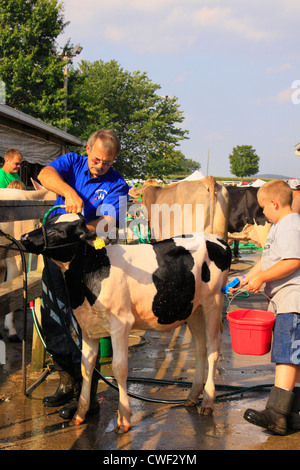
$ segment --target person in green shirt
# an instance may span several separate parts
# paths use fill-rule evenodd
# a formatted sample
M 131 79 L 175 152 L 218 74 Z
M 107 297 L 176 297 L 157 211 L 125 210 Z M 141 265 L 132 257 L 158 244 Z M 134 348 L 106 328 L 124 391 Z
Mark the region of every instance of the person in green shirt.
M 14 180 L 21 180 L 18 174 L 23 158 L 21 152 L 15 149 L 10 149 L 6 151 L 4 158 L 4 164 L 0 171 L 0 188 L 7 188 L 10 182 Z

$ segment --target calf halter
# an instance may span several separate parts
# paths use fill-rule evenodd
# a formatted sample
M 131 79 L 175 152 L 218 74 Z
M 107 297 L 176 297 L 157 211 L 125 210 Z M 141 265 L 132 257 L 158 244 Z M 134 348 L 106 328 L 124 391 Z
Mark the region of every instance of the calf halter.
M 63 208 L 67 207 L 64 205 L 55 205 L 47 211 L 43 218 L 42 224 L 42 228 L 41 226 L 44 242 L 44 247 L 41 253 L 41 254 L 44 253 L 47 248 L 51 249 L 52 248 L 53 249 L 66 247 L 74 245 L 74 242 L 70 243 L 65 243 L 61 245 L 57 245 L 52 247 L 48 246 L 47 231 L 45 225 L 49 216 L 54 210 Z
M 77 242 L 75 242 L 65 243 L 53 246 L 48 245 L 47 230 L 45 226 L 44 225 L 41 227 L 44 241 L 44 246 L 41 252 L 41 254 L 45 253 L 46 250 L 49 249 L 65 248 L 71 246 L 73 246 L 77 244 Z
M 65 208 L 65 206 L 63 205 L 56 205 L 49 209 L 45 215 L 42 222 L 42 228 L 41 226 L 44 242 L 44 247 L 42 251 L 42 253 L 44 253 L 46 249 L 67 247 L 75 244 L 73 243 L 75 242 L 69 243 L 65 243 L 62 245 L 57 245 L 54 247 L 50 247 L 48 244 L 47 231 L 45 225 L 47 220 L 50 213 L 58 208 Z M 104 248 L 105 248 L 106 245 L 104 240 L 98 237 L 94 240 L 94 248 L 97 250 Z

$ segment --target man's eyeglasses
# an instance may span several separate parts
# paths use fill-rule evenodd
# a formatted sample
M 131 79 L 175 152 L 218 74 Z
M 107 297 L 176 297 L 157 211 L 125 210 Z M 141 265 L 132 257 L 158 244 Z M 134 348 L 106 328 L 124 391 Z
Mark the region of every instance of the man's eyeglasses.
M 97 166 L 98 165 L 102 164 L 103 166 L 110 167 L 112 166 L 114 162 L 105 161 L 98 159 L 93 159 L 91 160 L 93 164 Z

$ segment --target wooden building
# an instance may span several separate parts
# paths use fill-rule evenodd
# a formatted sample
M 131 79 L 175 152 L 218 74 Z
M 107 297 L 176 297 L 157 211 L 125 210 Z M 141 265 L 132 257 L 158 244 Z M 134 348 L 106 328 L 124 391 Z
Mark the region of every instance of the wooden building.
M 11 148 L 16 148 L 23 154 L 23 161 L 20 172 L 20 176 L 25 185 L 29 187 L 31 186 L 30 178 L 36 179 L 41 168 L 68 151 L 82 151 L 85 146 L 85 141 L 78 138 L 50 125 L 6 105 L 0 103 L 0 167 L 3 163 L 3 158 L 6 151 Z

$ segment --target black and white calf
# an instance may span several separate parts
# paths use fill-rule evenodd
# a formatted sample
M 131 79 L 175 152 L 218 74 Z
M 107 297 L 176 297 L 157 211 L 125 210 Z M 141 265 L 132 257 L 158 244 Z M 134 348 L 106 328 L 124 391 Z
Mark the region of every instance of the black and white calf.
M 204 393 L 201 411 L 203 415 L 212 413 L 215 391 L 214 379 L 221 338 L 221 320 L 223 301 L 221 289 L 226 283 L 231 261 L 231 252 L 227 244 L 216 236 L 212 235 L 195 234 L 190 238 L 175 238 L 153 244 L 135 245 L 108 245 L 100 248 L 94 235 L 87 230 L 83 219 L 80 215 L 68 214 L 54 217 L 47 222 L 43 231 L 39 229 L 22 236 L 21 242 L 29 252 L 42 253 L 56 262 L 63 271 L 73 310 L 83 334 L 82 367 L 83 383 L 77 411 L 73 419 L 74 424 L 82 424 L 89 406 L 91 380 L 99 345 L 99 338 L 110 335 L 113 349 L 113 372 L 119 387 L 119 401 L 118 428 L 119 432 L 127 432 L 130 427 L 130 410 L 126 386 L 128 366 L 128 341 L 130 330 L 137 329 L 167 331 L 180 326 L 186 321 L 191 331 L 196 346 L 196 368 L 193 384 L 186 403 L 189 407 L 197 404 L 200 393 Z M 204 368 L 208 358 L 208 374 L 204 389 Z
M 250 239 L 260 243 L 262 247 L 263 247 L 271 227 L 271 223 L 269 223 L 258 203 L 257 197 L 258 187 L 244 187 L 228 186 L 227 189 L 229 196 L 231 207 L 228 226 L 229 239 L 244 240 Z M 247 237 L 247 233 L 249 234 L 249 238 Z M 240 234 L 242 238 L 238 238 Z M 244 231 L 248 228 L 247 232 Z

